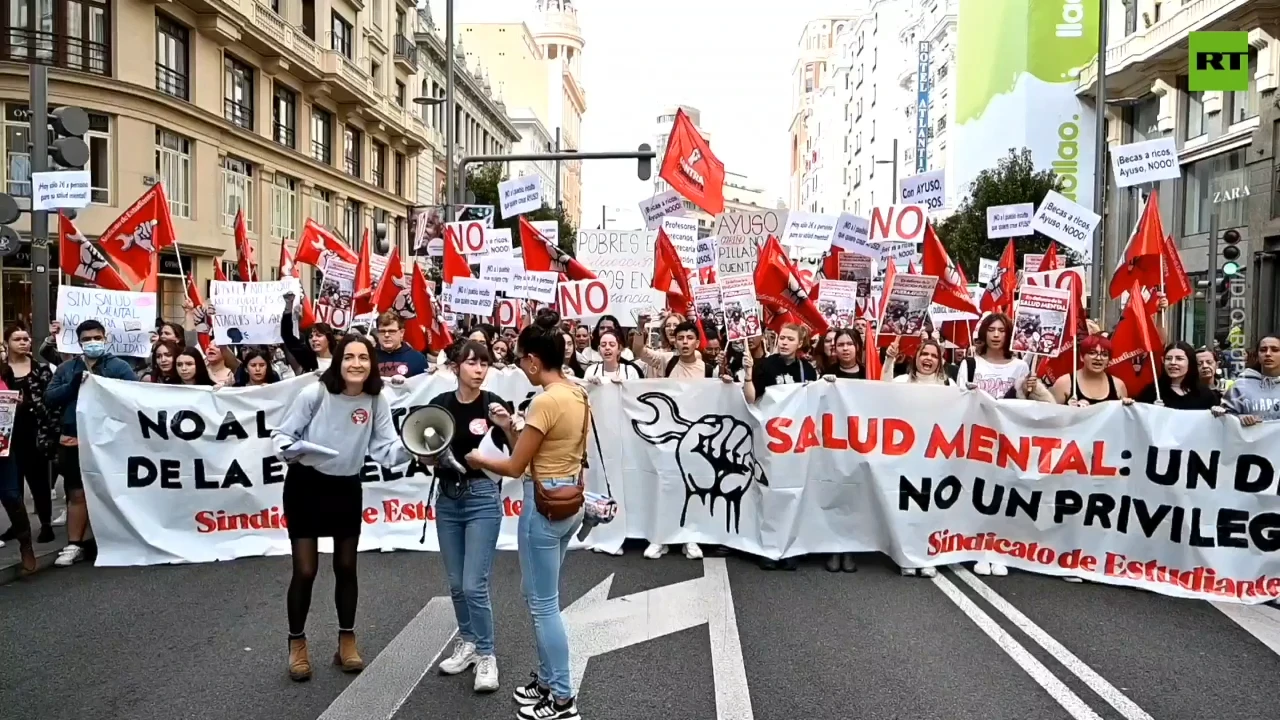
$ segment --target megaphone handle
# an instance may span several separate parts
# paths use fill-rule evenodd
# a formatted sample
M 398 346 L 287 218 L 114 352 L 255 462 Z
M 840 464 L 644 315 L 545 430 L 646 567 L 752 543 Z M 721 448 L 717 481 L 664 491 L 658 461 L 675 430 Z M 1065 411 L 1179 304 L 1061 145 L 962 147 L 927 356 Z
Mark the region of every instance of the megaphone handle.
M 435 494 L 436 482 L 436 476 L 433 471 L 428 498 L 425 504 L 426 510 L 424 513 L 424 520 L 422 532 L 420 539 L 420 544 L 425 544 L 425 540 L 429 519 L 430 511 Z

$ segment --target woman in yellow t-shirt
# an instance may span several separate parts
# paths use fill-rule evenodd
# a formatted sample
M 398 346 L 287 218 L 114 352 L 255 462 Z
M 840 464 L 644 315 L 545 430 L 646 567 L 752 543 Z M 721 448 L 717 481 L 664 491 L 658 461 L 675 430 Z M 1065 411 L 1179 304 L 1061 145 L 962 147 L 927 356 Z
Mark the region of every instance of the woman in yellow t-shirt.
M 514 690 L 514 698 L 522 706 L 517 716 L 531 720 L 579 720 L 579 715 L 571 687 L 568 640 L 561 616 L 558 590 L 561 567 L 572 536 L 582 524 L 582 510 L 567 518 L 551 521 L 537 509 L 534 482 L 540 482 L 544 489 L 571 487 L 578 483 L 586 451 L 589 411 L 586 392 L 564 376 L 565 337 L 559 328 L 559 314 L 550 310 L 541 310 L 532 325 L 524 329 L 516 340 L 515 362 L 533 384 L 544 388 L 530 403 L 525 416 L 525 423 L 509 459 L 486 458 L 473 450 L 465 460 L 472 466 L 506 477 L 524 476 L 523 504 L 518 525 L 518 544 L 523 590 L 533 620 L 539 665 L 531 682 Z

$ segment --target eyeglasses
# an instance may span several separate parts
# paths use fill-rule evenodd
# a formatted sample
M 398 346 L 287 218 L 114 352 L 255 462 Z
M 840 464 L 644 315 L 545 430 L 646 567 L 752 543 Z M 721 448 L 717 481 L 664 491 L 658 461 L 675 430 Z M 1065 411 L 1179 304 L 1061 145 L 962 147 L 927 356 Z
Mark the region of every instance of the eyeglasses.
M 1108 358 L 1111 356 L 1108 352 L 1100 350 L 1093 350 L 1085 353 L 1085 357 L 1104 358 Z

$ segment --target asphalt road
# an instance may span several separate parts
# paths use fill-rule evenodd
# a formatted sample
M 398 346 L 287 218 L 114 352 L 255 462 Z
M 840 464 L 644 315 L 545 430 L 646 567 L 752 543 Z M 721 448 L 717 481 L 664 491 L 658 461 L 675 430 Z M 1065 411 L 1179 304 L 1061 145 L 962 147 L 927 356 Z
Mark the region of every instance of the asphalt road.
M 1280 611 L 1269 608 L 1243 610 L 1025 574 L 980 579 L 948 569 L 937 581 L 902 577 L 874 557 L 863 558 L 858 574 L 828 574 L 816 562 L 793 573 L 765 573 L 741 559 L 690 561 L 673 554 L 653 562 L 630 550 L 623 558 L 574 552 L 566 568 L 561 602 L 570 606 L 576 647 L 593 653 L 580 684 L 583 717 L 605 720 L 778 720 L 855 718 L 929 720 L 1077 719 L 1248 720 L 1276 717 L 1280 700 Z M 518 564 L 513 552 L 499 555 L 494 592 L 502 691 L 490 696 L 473 695 L 468 676 L 442 678 L 430 667 L 451 633 L 449 605 L 432 597 L 445 593 L 442 567 L 433 553 L 362 554 L 358 636 L 369 668 L 354 680 L 326 664 L 336 642 L 331 577 L 323 567 L 308 629 L 318 670 L 310 683 L 292 684 L 285 675 L 284 593 L 290 565 L 285 557 L 196 566 L 102 569 L 80 565 L 0 586 L 0 716 L 18 718 L 166 720 L 215 717 L 282 720 L 365 718 L 488 720 L 515 717 L 509 689 L 524 681 L 533 661 L 531 626 L 520 596 Z

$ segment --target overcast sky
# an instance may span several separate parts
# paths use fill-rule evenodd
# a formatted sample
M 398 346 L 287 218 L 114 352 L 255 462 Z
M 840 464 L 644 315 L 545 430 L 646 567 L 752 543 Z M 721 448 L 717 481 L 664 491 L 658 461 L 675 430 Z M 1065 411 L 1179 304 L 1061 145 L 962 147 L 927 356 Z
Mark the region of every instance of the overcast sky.
M 640 3 L 611 0 L 576 0 L 586 46 L 583 53 L 583 78 L 588 104 L 581 139 L 582 151 L 635 150 L 641 142 L 654 145 L 658 116 L 668 105 L 685 104 L 701 109 L 703 129 L 712 134 L 712 149 L 730 171 L 745 174 L 755 186 L 764 186 L 769 206 L 788 193 L 788 128 L 791 110 L 790 82 L 799 38 L 806 20 L 844 10 L 857 3 L 850 0 L 790 0 L 783 2 L 712 0 L 650 0 Z M 624 207 L 638 218 L 635 204 L 652 193 L 652 184 L 636 180 L 635 164 L 624 160 L 584 162 L 583 227 L 598 227 L 602 206 Z M 456 22 L 513 22 L 534 17 L 535 0 L 457 0 Z M 433 0 L 433 20 L 444 26 L 443 0 Z

